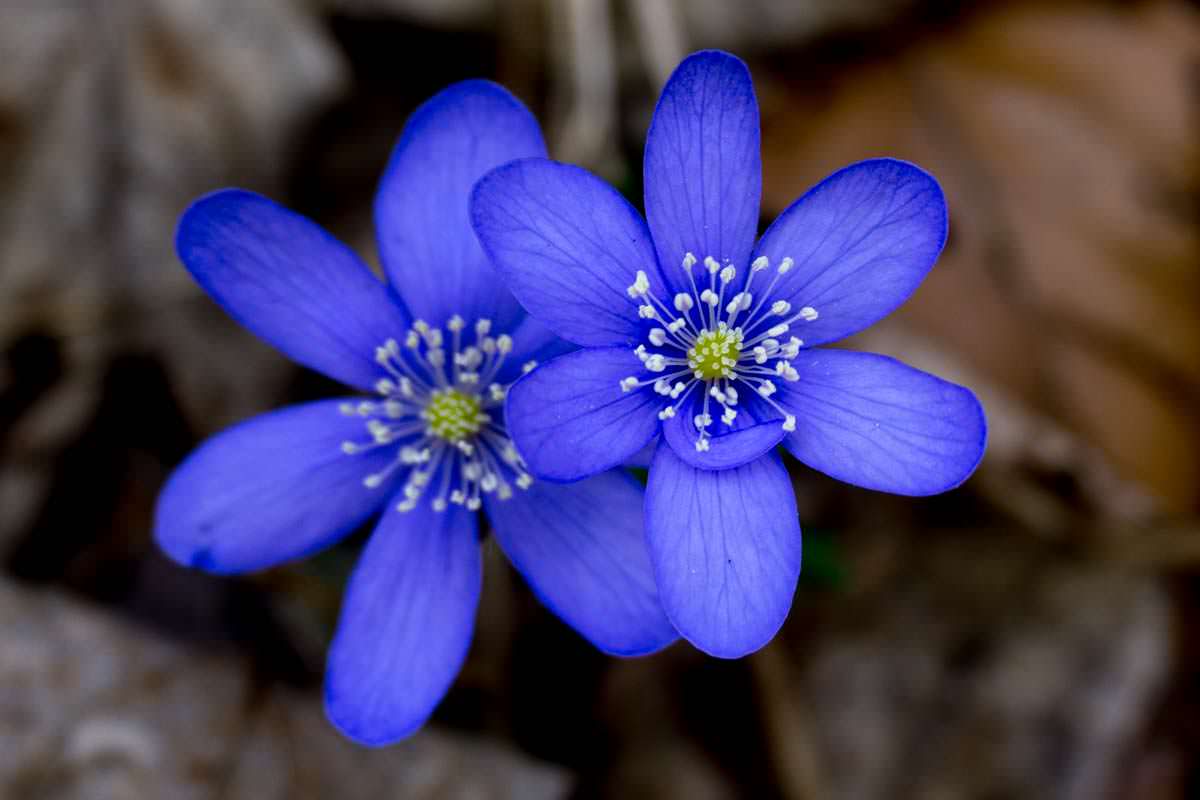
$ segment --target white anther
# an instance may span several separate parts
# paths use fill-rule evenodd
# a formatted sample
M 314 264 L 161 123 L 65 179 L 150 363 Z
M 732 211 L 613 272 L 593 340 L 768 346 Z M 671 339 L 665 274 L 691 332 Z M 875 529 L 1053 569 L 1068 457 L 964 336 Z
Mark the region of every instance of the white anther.
M 432 366 L 440 368 L 445 365 L 445 352 L 440 349 L 432 349 L 427 352 L 426 356 L 429 362 Z
M 695 415 L 693 422 L 697 429 L 702 431 L 712 424 L 712 420 L 711 415 L 704 413 Z
M 495 474 L 489 472 L 488 474 L 484 475 L 480 481 L 480 486 L 483 491 L 489 493 L 493 492 L 499 484 L 499 480 Z
M 752 272 L 761 272 L 769 267 L 769 259 L 765 256 L 760 256 L 752 262 L 751 267 Z
M 658 418 L 663 421 L 676 417 L 676 411 L 674 406 L 667 406 L 658 413 Z
M 512 351 L 513 343 L 512 337 L 506 334 L 501 334 L 497 339 L 497 350 L 502 355 L 506 355 Z
M 754 361 L 758 364 L 764 364 L 768 359 L 768 354 L 766 348 L 760 345 L 753 348 L 752 353 L 753 353 Z
M 674 296 L 674 306 L 677 311 L 686 312 L 690 310 L 694 304 L 692 296 L 689 294 L 680 292 Z
M 536 360 L 530 360 L 522 365 L 522 373 L 526 374 L 530 372 L 537 367 L 538 363 Z
M 720 272 L 720 279 L 722 283 L 727 284 L 733 280 L 736 275 L 736 269 L 731 265 L 723 268 Z
M 506 390 L 500 383 L 493 383 L 488 386 L 490 399 L 495 402 L 499 402 L 503 401 L 506 395 Z
M 786 415 L 782 426 L 784 430 L 790 432 L 795 431 L 797 421 L 795 415 Z
M 648 304 L 639 306 L 638 312 L 640 317 L 646 319 L 654 319 L 657 315 L 656 309 L 651 305 Z
M 731 425 L 734 421 L 738 413 L 735 409 L 727 407 L 722 415 L 721 420 L 725 425 Z
M 487 335 L 491 329 L 491 320 L 486 318 L 481 318 L 475 322 L 475 332 L 477 337 L 481 338 Z
M 415 350 L 420 346 L 420 336 L 414 331 L 409 331 L 405 338 L 405 346 L 410 349 Z
M 810 306 L 806 306 L 800 309 L 799 315 L 802 319 L 808 322 L 814 321 L 818 318 L 819 314 L 817 310 Z
M 648 335 L 649 341 L 656 346 L 662 346 L 666 340 L 667 330 L 660 328 L 652 328 Z
M 354 404 L 346 402 L 339 404 L 339 413 L 346 416 L 354 416 L 356 413 Z
M 447 321 L 446 325 L 447 329 L 453 332 L 460 332 L 465 326 L 465 320 L 459 315 L 455 314 Z
M 719 263 L 711 256 L 706 256 L 703 263 L 710 273 L 715 275 L 721 268 Z
M 341 444 L 341 449 L 344 454 L 351 455 L 359 451 L 359 446 L 355 443 L 351 441 L 343 441 Z
M 383 403 L 383 408 L 386 415 L 391 418 L 395 419 L 405 415 L 406 410 L 403 404 L 394 400 L 388 400 Z
M 710 447 L 707 437 L 703 437 L 703 436 L 696 441 L 695 446 L 696 451 L 700 452 L 704 452 L 709 451 Z
M 677 399 L 686 389 L 686 384 L 682 382 L 676 382 L 671 391 L 671 399 Z
M 399 390 L 401 395 L 407 398 L 410 398 L 414 396 L 414 392 L 411 380 L 407 377 L 401 377 L 399 380 Z
M 653 385 L 654 391 L 658 394 L 665 396 L 670 394 L 671 392 L 670 382 L 664 378 L 658 378 Z
M 512 496 L 512 491 L 510 486 L 506 483 L 502 483 L 498 486 L 497 495 L 500 500 L 509 500 Z
M 641 362 L 645 362 L 650 355 L 646 349 L 645 345 L 640 344 L 635 348 L 634 352 L 636 356 Z
M 434 511 L 439 513 L 447 511 L 448 506 L 447 501 L 443 498 L 435 498 L 431 504 Z
M 381 474 L 370 474 L 363 479 L 363 485 L 367 488 L 373 489 L 379 487 L 382 483 L 385 477 Z
M 774 302 L 771 306 L 771 312 L 776 315 L 782 316 L 787 314 L 791 310 L 791 305 L 788 301 L 780 300 Z
M 686 326 L 687 320 L 683 318 L 679 318 L 668 324 L 666 328 L 674 334 Z
M 532 485 L 533 481 L 532 477 L 528 474 L 522 473 L 517 478 L 515 482 L 520 489 L 527 489 Z
M 710 306 L 716 306 L 719 302 L 719 298 L 716 293 L 709 289 L 705 289 L 700 295 L 700 300 Z
M 683 269 L 690 270 L 697 262 L 696 256 L 692 252 L 687 252 L 683 258 L 682 263 Z
M 779 336 L 785 333 L 789 330 L 789 325 L 786 323 L 781 323 L 775 326 L 774 326 L 767 331 L 767 335 L 773 337 Z
M 709 387 L 709 395 L 720 401 L 724 401 L 724 393 L 720 387 L 714 384 Z
M 649 283 L 647 274 L 639 269 L 636 273 L 635 282 L 627 288 L 628 295 L 632 298 L 644 296 L 649 291 Z
M 395 389 L 395 384 L 390 380 L 386 378 L 378 380 L 375 384 L 375 388 L 378 393 L 385 396 L 393 393 Z
M 495 352 L 497 344 L 495 338 L 488 336 L 490 337 L 483 337 L 479 342 L 480 349 L 485 353 L 489 355 Z
M 465 505 L 468 510 L 473 511 L 478 511 L 481 507 L 481 500 L 476 497 L 471 497 L 466 501 Z
M 779 275 L 783 275 L 790 271 L 794 263 L 793 259 L 789 257 L 785 257 L 781 261 L 777 270 Z
M 736 389 L 732 386 L 727 386 L 725 392 L 725 402 L 730 405 L 736 405 L 739 399 L 739 395 Z
M 442 331 L 438 328 L 431 328 L 424 335 L 427 346 L 431 348 L 440 348 L 443 343 L 443 336 Z
M 397 504 L 396 508 L 398 512 L 407 512 L 412 510 L 415 508 L 416 502 L 410 499 L 407 499 Z M 436 507 L 436 503 L 439 501 L 435 501 L 435 509 Z
M 636 388 L 639 382 L 636 377 L 631 376 L 625 378 L 620 381 L 620 386 L 623 392 L 628 392 Z
M 769 380 L 763 380 L 757 390 L 758 394 L 765 398 L 774 394 L 777 390 L 777 388 L 773 382 Z
M 655 354 L 648 357 L 645 363 L 646 368 L 653 372 L 661 372 L 665 370 L 666 365 L 665 357 L 659 354 Z
M 415 331 L 423 335 L 430 331 L 430 327 L 428 323 L 421 319 L 418 319 L 414 321 L 412 326 Z

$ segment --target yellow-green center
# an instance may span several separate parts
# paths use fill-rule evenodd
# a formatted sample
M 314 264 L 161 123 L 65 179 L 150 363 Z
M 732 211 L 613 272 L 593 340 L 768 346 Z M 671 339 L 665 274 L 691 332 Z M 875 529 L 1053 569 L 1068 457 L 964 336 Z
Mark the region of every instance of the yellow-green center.
M 480 414 L 481 405 L 477 396 L 464 394 L 454 389 L 442 389 L 432 392 L 430 400 L 421 415 L 427 422 L 431 433 L 449 442 L 455 443 L 473 436 L 481 430 Z
M 742 333 L 739 328 L 730 329 L 722 326 L 714 330 L 707 329 L 701 332 L 687 354 L 689 365 L 698 379 L 707 381 L 732 377 L 733 369 L 737 362 L 742 348 Z

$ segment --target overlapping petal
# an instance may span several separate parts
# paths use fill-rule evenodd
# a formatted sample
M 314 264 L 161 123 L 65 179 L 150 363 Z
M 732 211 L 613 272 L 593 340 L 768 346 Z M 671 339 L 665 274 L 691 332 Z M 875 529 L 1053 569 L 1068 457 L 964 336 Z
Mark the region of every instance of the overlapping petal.
M 696 469 L 681 461 L 670 447 L 660 443 L 652 463 L 646 497 L 647 542 L 664 610 L 681 634 L 698 648 L 716 657 L 737 658 L 759 649 L 773 637 L 786 618 L 798 580 L 801 562 L 801 535 L 791 482 L 779 456 L 771 453 L 735 469 L 716 471 Z
M 236 573 L 266 568 L 317 551 L 356 528 L 379 507 L 387 494 L 364 487 L 363 477 L 384 467 L 395 454 L 380 449 L 349 456 L 341 451 L 342 441 L 366 439 L 362 419 L 339 414 L 339 401 L 330 400 L 285 408 L 250 419 L 209 439 L 173 472 L 158 499 L 154 535 L 161 549 L 179 563 L 218 573 Z
M 561 482 L 574 481 L 620 465 L 644 447 L 659 431 L 658 411 L 662 400 L 648 388 L 623 393 L 619 382 L 641 366 L 629 348 L 592 348 L 563 355 L 533 370 L 510 388 L 505 413 L 509 434 L 531 472 L 539 478 Z
M 530 363 L 539 364 L 576 349 L 576 346 L 560 338 L 537 318 L 526 315 L 512 332 L 513 348 L 506 358 L 505 363 L 498 372 L 495 380 L 502 384 L 508 384 L 520 377 Z
M 222 190 L 198 199 L 183 215 L 176 235 L 177 254 L 201 286 L 239 323 L 296 361 L 352 386 L 369 389 L 381 374 L 373 358 L 375 348 L 408 327 L 408 315 L 393 295 L 350 250 L 313 222 L 261 196 L 243 190 Z
M 477 539 L 476 515 L 453 505 L 448 512 L 432 512 L 428 503 L 421 503 L 409 513 L 387 512 L 372 536 L 349 583 L 336 635 L 329 654 L 325 691 L 326 714 L 343 733 L 361 743 L 376 746 L 401 740 L 420 727 L 443 697 L 461 668 L 472 636 L 481 587 L 481 555 Z
M 792 361 L 800 380 L 780 385 L 779 402 L 797 416 L 797 429 L 784 440 L 785 447 L 800 461 L 837 479 L 866 488 L 906 495 L 934 495 L 960 485 L 974 470 L 984 453 L 987 431 L 983 408 L 969 390 L 884 356 L 843 350 L 820 349 L 803 351 Z
M 774 268 L 786 257 L 794 259 L 794 267 L 783 277 L 771 299 L 789 301 L 795 310 L 809 305 L 819 313 L 816 321 L 795 323 L 792 332 L 810 346 L 841 339 L 868 327 L 894 310 L 916 289 L 935 262 L 946 241 L 948 226 L 945 199 L 936 179 L 917 166 L 893 159 L 876 159 L 856 163 L 832 174 L 805 194 L 777 218 L 755 248 L 754 257 L 767 256 Z
M 414 316 L 440 326 L 455 312 L 470 321 L 482 317 L 492 318 L 500 329 L 510 329 L 523 313 L 514 299 L 499 283 L 471 230 L 468 204 L 472 185 L 488 171 L 514 159 L 547 154 L 537 121 L 523 105 L 504 88 L 490 81 L 470 80 L 453 85 L 434 96 L 412 114 L 394 150 L 375 199 L 375 219 L 381 259 L 390 280 Z
M 502 275 L 508 287 L 526 309 L 562 337 L 581 346 L 634 345 L 642 335 L 637 302 L 626 293 L 638 270 L 646 271 L 652 289 L 662 298 L 667 290 L 658 270 L 650 235 L 642 218 L 617 191 L 584 169 L 543 159 L 527 159 L 507 165 L 488 174 L 476 187 L 472 201 L 473 225 L 482 245 Z
M 487 509 L 498 543 L 544 604 L 602 651 L 621 656 L 641 655 L 660 649 L 678 638 L 659 602 L 643 534 L 643 490 L 639 483 L 624 471 L 614 470 L 566 486 L 536 481 L 531 488 L 503 502 L 487 495 Z
M 695 449 L 700 432 L 693 421 L 702 408 L 699 402 L 685 404 L 683 411 L 662 424 L 663 437 L 682 461 L 698 469 L 719 470 L 737 467 L 756 459 L 776 446 L 783 438 L 782 417 L 776 413 L 760 413 L 752 397 L 748 397 L 738 410 L 738 415 L 730 426 L 718 421 L 719 409 L 715 404 L 710 406 L 710 416 L 714 417 L 714 424 L 709 428 L 708 449 L 702 451 Z M 763 407 L 761 412 L 773 412 L 773 409 Z
M 703 51 L 688 57 L 678 66 L 661 93 L 647 136 L 644 161 L 645 208 L 661 266 L 668 271 L 679 265 L 686 252 L 745 267 L 757 230 L 761 189 L 761 170 L 758 107 L 748 69 L 737 57 L 718 51 Z

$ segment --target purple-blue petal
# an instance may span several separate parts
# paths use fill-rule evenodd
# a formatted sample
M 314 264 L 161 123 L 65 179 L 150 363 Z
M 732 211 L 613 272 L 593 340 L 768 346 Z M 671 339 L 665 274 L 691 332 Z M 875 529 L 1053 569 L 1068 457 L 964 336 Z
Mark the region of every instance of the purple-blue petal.
M 701 51 L 685 59 L 677 68 L 662 91 L 647 134 L 644 162 L 645 208 L 661 266 L 671 277 L 688 251 L 702 260 L 707 256 L 745 268 L 757 231 L 761 186 L 759 111 L 748 69 L 740 59 L 721 51 Z
M 678 638 L 660 605 L 645 542 L 642 511 L 644 490 L 639 483 L 624 471 L 614 470 L 566 486 L 537 481 L 505 502 L 487 494 L 487 509 L 499 545 L 545 605 L 598 648 L 610 654 L 624 656 L 643 655 L 660 649 Z
M 785 210 L 769 228 L 755 249 L 754 257 L 767 256 L 773 269 L 787 256 L 795 262 L 769 300 L 787 300 L 796 311 L 807 305 L 819 312 L 816 321 L 793 323 L 791 332 L 810 346 L 841 339 L 866 328 L 887 315 L 912 294 L 936 261 L 947 239 L 948 221 L 944 194 L 933 176 L 913 164 L 892 159 L 875 159 L 852 164 L 826 178 Z
M 223 574 L 259 570 L 315 552 L 354 530 L 386 500 L 386 490 L 365 488 L 363 477 L 384 467 L 395 454 L 386 450 L 373 450 L 354 455 L 342 453 L 342 441 L 368 439 L 362 419 L 343 416 L 338 408 L 341 401 L 330 400 L 295 406 L 258 416 L 215 435 L 198 448 L 172 473 L 158 499 L 153 534 L 162 551 L 181 564 Z
M 466 656 L 472 636 L 481 587 L 481 554 L 477 537 L 476 515 L 456 506 L 443 513 L 431 511 L 429 503 L 419 503 L 412 512 L 399 512 L 390 503 L 365 549 L 348 586 L 337 630 L 328 658 L 325 692 L 326 713 L 335 726 L 350 738 L 368 746 L 388 745 L 413 733 L 424 723 L 455 680 Z
M 555 358 L 521 378 L 509 390 L 505 412 L 508 432 L 531 473 L 539 478 L 559 482 L 573 481 L 617 467 L 642 449 L 658 432 L 660 399 L 649 387 L 624 393 L 619 382 L 632 373 L 642 372 L 640 363 L 630 349 L 617 347 L 580 350 Z
M 678 414 L 662 424 L 663 437 L 683 462 L 700 469 L 717 470 L 733 468 L 754 460 L 771 450 L 783 439 L 782 417 L 752 397 L 746 397 L 738 409 L 738 415 L 730 427 L 719 421 L 720 407 L 713 404 L 710 408 L 710 415 L 715 419 L 709 428 L 708 449 L 703 451 L 695 449 L 700 434 L 694 423 L 694 417 L 702 410 L 699 402 L 685 403 Z
M 697 648 L 720 658 L 737 658 L 757 650 L 771 640 L 788 615 L 800 572 L 801 562 L 801 534 L 791 482 L 779 455 L 772 453 L 735 469 L 716 471 L 696 469 L 681 461 L 670 447 L 660 443 L 650 469 L 646 500 L 647 538 L 659 593 L 666 613 L 679 632 Z
M 375 198 L 375 215 L 380 257 L 390 281 L 413 315 L 439 326 L 457 312 L 470 322 L 481 317 L 491 318 L 500 329 L 513 326 L 522 315 L 518 304 L 502 286 L 479 246 L 469 221 L 469 197 L 475 182 L 489 170 L 514 159 L 547 154 L 539 127 L 531 113 L 503 87 L 489 81 L 469 80 L 450 86 L 427 101 L 412 114 L 393 152 Z
M 637 302 L 626 293 L 638 270 L 646 271 L 652 289 L 662 298 L 666 292 L 646 225 L 633 207 L 616 190 L 584 169 L 543 159 L 528 159 L 508 164 L 488 174 L 475 188 L 471 211 L 477 236 L 507 285 L 526 310 L 564 338 L 581 346 L 633 345 L 643 336 Z
M 906 495 L 931 495 L 956 487 L 970 476 L 983 456 L 988 431 L 983 409 L 971 391 L 881 355 L 841 350 L 819 349 L 802 351 L 792 362 L 800 377 L 796 382 L 779 382 L 779 402 L 797 417 L 796 430 L 784 439 L 784 445 L 800 462 L 845 482 L 871 489 Z
M 368 389 L 382 375 L 373 352 L 390 337 L 399 336 L 408 326 L 408 316 L 400 303 L 353 252 L 313 222 L 257 194 L 229 188 L 204 196 L 191 205 L 181 218 L 176 237 L 177 254 L 196 280 L 236 321 L 296 361 L 351 386 Z
M 526 367 L 531 361 L 537 364 L 543 363 L 563 354 L 577 350 L 576 346 L 560 338 L 543 323 L 534 317 L 526 315 L 511 333 L 513 344 L 504 364 L 497 374 L 496 381 L 502 384 L 510 383 L 522 375 Z

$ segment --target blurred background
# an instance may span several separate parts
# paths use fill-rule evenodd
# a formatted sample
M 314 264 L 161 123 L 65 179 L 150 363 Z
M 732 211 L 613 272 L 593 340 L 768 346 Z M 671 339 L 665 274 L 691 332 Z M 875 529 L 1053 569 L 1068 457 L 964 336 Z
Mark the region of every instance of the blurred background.
M 1184 2 L 952 2 L 922 0 L 1 0 L 0 22 L 0 799 L 33 800 L 400 798 L 633 798 L 1169 800 L 1200 797 L 1200 7 Z M 854 160 L 887 154 L 916 161 L 939 176 L 950 200 L 952 236 L 938 267 L 903 310 L 854 342 L 976 388 L 992 422 L 989 453 L 976 476 L 952 494 L 913 501 L 847 487 L 792 463 L 804 531 L 804 573 L 789 622 L 770 647 L 735 663 L 706 658 L 683 643 L 646 660 L 604 658 L 541 607 L 490 543 L 478 633 L 463 673 L 425 731 L 394 749 L 366 751 L 341 740 L 322 719 L 318 688 L 341 589 L 362 537 L 308 562 L 241 579 L 217 579 L 174 567 L 155 551 L 149 534 L 154 499 L 165 475 L 199 440 L 240 418 L 337 390 L 252 339 L 205 298 L 172 254 L 173 225 L 190 198 L 223 185 L 251 187 L 309 215 L 373 258 L 370 200 L 390 148 L 413 107 L 452 80 L 487 75 L 508 85 L 544 122 L 553 155 L 600 172 L 640 205 L 643 137 L 658 90 L 683 54 L 703 46 L 728 48 L 750 63 L 763 112 L 764 223 L 825 173 Z

